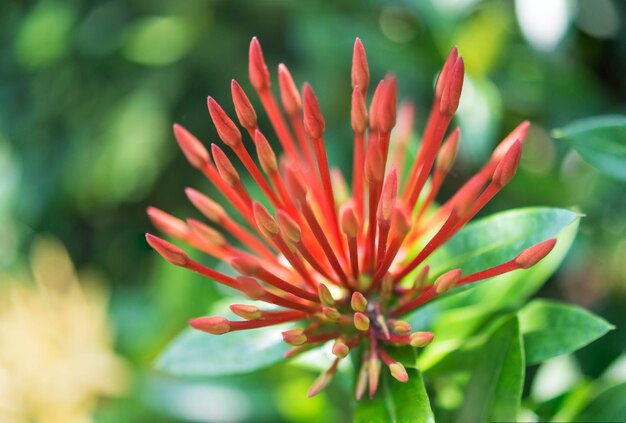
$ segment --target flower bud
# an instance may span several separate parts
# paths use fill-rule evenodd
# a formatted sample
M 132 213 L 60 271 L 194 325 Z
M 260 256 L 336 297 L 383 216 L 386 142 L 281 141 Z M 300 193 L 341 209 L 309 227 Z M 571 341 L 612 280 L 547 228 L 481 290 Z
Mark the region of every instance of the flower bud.
M 443 274 L 436 279 L 433 285 L 437 294 L 442 294 L 446 292 L 455 287 L 459 280 L 462 272 L 461 269 L 454 269 Z
M 221 317 L 203 317 L 189 320 L 189 324 L 194 328 L 214 335 L 219 335 L 230 332 L 230 325 L 229 321 L 225 318 Z
M 177 266 L 183 266 L 187 265 L 189 258 L 186 252 L 172 244 L 162 239 L 151 234 L 146 234 L 146 239 L 149 245 L 155 250 L 164 258 L 169 262 Z

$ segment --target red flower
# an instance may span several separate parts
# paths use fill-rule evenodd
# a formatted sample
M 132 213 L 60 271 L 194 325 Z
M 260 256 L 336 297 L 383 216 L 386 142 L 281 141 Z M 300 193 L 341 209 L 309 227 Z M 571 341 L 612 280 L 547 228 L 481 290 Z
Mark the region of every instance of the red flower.
M 270 76 L 257 39 L 252 40 L 249 53 L 249 78 L 286 153 L 278 159 L 257 124 L 257 115 L 242 87 L 233 79 L 232 97 L 239 122 L 254 142 L 260 169 L 245 148 L 239 128 L 212 97 L 208 98 L 209 112 L 222 142 L 233 150 L 262 191 L 272 211 L 250 197 L 231 161 L 219 146 L 211 144 L 211 156 L 202 143 L 180 125 L 174 125 L 175 138 L 191 164 L 203 172 L 246 221 L 246 227 L 229 216 L 219 204 L 192 188 L 185 190 L 191 202 L 206 218 L 238 239 L 244 248 L 229 244 L 218 231 L 192 218 L 185 222 L 153 207 L 147 211 L 155 226 L 168 235 L 182 240 L 208 254 L 229 262 L 242 275 L 236 279 L 206 267 L 190 258 L 183 250 L 149 233 L 147 242 L 169 262 L 194 271 L 244 293 L 249 298 L 280 306 L 266 311 L 254 305 L 233 304 L 230 309 L 244 320 L 232 321 L 222 317 L 202 317 L 189 321 L 194 328 L 216 335 L 296 321 L 300 325 L 283 333 L 284 341 L 294 347 L 287 354 L 288 358 L 333 339 L 332 353 L 337 357 L 330 368 L 315 382 L 308 395 L 315 395 L 329 383 L 340 360 L 361 344 L 365 355 L 355 394 L 360 399 L 368 384 L 370 397 L 376 392 L 382 361 L 396 379 L 405 383 L 408 378 L 405 368 L 385 351 L 389 345 L 426 346 L 433 338 L 433 333 L 416 331 L 399 318 L 455 287 L 534 265 L 554 248 L 554 238 L 528 248 L 506 263 L 470 275 L 456 268 L 431 279 L 427 259 L 480 211 L 514 177 L 529 124 L 524 121 L 500 143 L 485 166 L 437 209 L 432 203 L 455 159 L 460 137 L 458 128 L 444 138 L 459 103 L 465 67 L 455 48 L 447 58 L 436 84 L 434 102 L 417 156 L 403 181 L 406 146 L 412 131 L 412 107 L 404 104 L 396 114 L 397 82 L 391 75 L 378 83 L 367 110 L 366 101 L 370 76 L 365 51 L 359 39 L 355 41 L 352 66 L 352 100 L 351 123 L 354 133 L 354 159 L 351 197 L 341 171 L 329 168 L 324 140 L 325 122 L 311 85 L 304 83 L 301 94 L 284 64 L 278 67 L 282 112 L 271 89 Z

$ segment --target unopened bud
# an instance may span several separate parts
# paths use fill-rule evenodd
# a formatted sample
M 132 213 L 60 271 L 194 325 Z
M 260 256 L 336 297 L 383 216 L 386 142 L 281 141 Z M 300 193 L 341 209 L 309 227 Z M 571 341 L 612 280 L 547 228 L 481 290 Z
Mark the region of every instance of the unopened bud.
M 303 120 L 305 129 L 307 133 L 313 140 L 322 138 L 325 130 L 325 122 L 320 110 L 318 101 L 311 87 L 308 83 L 305 83 L 303 87 L 304 119 Z
M 194 233 L 210 244 L 219 247 L 224 247 L 227 243 L 226 239 L 216 230 L 195 219 L 187 218 L 187 223 Z
M 264 297 L 266 292 L 262 285 L 256 280 L 250 277 L 242 276 L 236 278 L 241 289 L 246 295 L 249 298 L 253 300 L 260 300 Z
M 449 172 L 450 169 L 455 161 L 458 150 L 460 137 L 460 129 L 456 128 L 448 137 L 443 144 L 437 157 L 437 161 L 436 165 L 438 169 L 439 169 L 445 173 Z
M 214 335 L 219 335 L 230 332 L 230 323 L 226 318 L 222 317 L 202 317 L 198 318 L 189 320 L 189 324 L 194 328 Z
M 398 183 L 398 177 L 396 168 L 392 167 L 384 181 L 381 197 L 378 205 L 377 216 L 379 223 L 385 222 L 390 225 L 393 209 L 397 195 Z
M 234 304 L 230 305 L 231 311 L 236 315 L 247 320 L 252 320 L 261 318 L 262 314 L 259 308 L 255 306 L 251 305 L 241 304 Z
M 408 322 L 400 320 L 395 320 L 392 322 L 390 322 L 391 329 L 393 333 L 400 335 L 408 335 L 412 329 L 410 324 Z
M 358 234 L 360 224 L 354 208 L 352 205 L 347 205 L 349 206 L 344 207 L 341 213 L 341 228 L 343 233 L 349 238 L 355 238 Z
M 335 301 L 332 295 L 332 294 L 326 285 L 322 283 L 321 282 L 318 286 L 318 295 L 320 300 L 323 305 L 330 307 L 334 307 L 335 303 Z
M 231 187 L 235 186 L 236 184 L 240 182 L 240 178 L 238 173 L 226 155 L 216 144 L 212 144 L 211 148 L 214 160 L 218 171 L 223 180 Z
M 292 77 L 289 71 L 285 65 L 281 63 L 278 67 L 279 83 L 281 97 L 281 101 L 287 115 L 291 116 L 298 115 L 301 109 L 301 101 L 300 94 Z
M 204 146 L 199 140 L 183 127 L 175 123 L 173 127 L 175 137 L 180 148 L 191 165 L 199 169 L 203 168 L 209 161 L 209 157 L 208 152 Z
M 359 86 L 363 93 L 367 92 L 370 78 L 369 68 L 365 50 L 360 39 L 356 38 L 353 49 L 352 66 L 351 75 L 352 87 Z
M 367 331 L 369 328 L 370 324 L 370 320 L 364 313 L 360 312 L 355 312 L 354 316 L 353 317 L 353 322 L 356 329 L 360 331 Z
M 410 346 L 417 348 L 421 348 L 426 346 L 431 343 L 435 335 L 431 332 L 415 332 L 409 335 L 410 339 Z
M 208 97 L 207 101 L 209 112 L 216 128 L 218 135 L 223 142 L 232 148 L 236 148 L 241 144 L 242 140 L 241 134 L 239 130 L 232 120 L 228 116 L 222 108 L 212 97 Z
M 341 358 L 345 358 L 348 354 L 350 350 L 348 346 L 340 339 L 336 339 L 336 340 L 332 348 L 332 352 L 336 357 Z
M 307 341 L 307 337 L 302 328 L 295 328 L 290 330 L 282 332 L 282 335 L 284 342 L 292 346 L 299 346 L 305 344 Z
M 462 89 L 464 76 L 464 64 L 463 59 L 459 57 L 450 72 L 447 83 L 445 86 L 441 95 L 440 104 L 440 112 L 445 115 L 452 116 L 456 111 L 458 107 Z
M 515 259 L 515 263 L 521 268 L 525 269 L 530 268 L 547 256 L 551 252 L 554 247 L 556 243 L 556 239 L 552 238 L 537 244 L 526 249 L 521 252 Z
M 391 375 L 397 380 L 405 384 L 408 380 L 408 374 L 406 370 L 402 364 L 398 362 L 397 362 L 390 364 L 389 368 Z
M 249 78 L 252 85 L 257 91 L 262 91 L 268 89 L 271 83 L 268 69 L 267 68 L 260 45 L 257 38 L 253 37 L 250 44 L 249 53 Z
M 333 322 L 339 321 L 341 317 L 341 313 L 335 308 L 334 307 L 322 306 L 322 313 L 325 318 Z
M 151 234 L 146 234 L 146 239 L 149 245 L 155 250 L 164 258 L 169 262 L 177 266 L 184 266 L 189 262 L 189 258 L 186 252 L 172 244 L 162 239 Z
M 243 256 L 236 257 L 231 260 L 231 265 L 240 273 L 245 276 L 253 276 L 257 275 L 262 268 L 258 260 L 250 256 Z
M 220 222 L 226 215 L 226 213 L 222 206 L 208 197 L 196 190 L 191 188 L 186 188 L 185 193 L 191 202 L 205 217 L 214 222 Z
M 236 113 L 240 123 L 244 128 L 251 130 L 257 126 L 257 115 L 249 99 L 237 81 L 233 79 L 231 82 L 231 92 Z
M 257 156 L 264 172 L 269 175 L 278 172 L 278 166 L 276 156 L 268 141 L 264 135 L 257 129 L 255 132 L 255 143 L 257 151 Z
M 459 280 L 462 272 L 461 269 L 454 269 L 443 274 L 436 279 L 433 285 L 437 294 L 442 294 L 446 292 L 455 287 Z
M 351 308 L 355 311 L 362 312 L 366 309 L 368 302 L 364 295 L 358 291 L 354 291 L 352 295 L 351 300 Z
M 265 207 L 259 203 L 255 201 L 253 203 L 253 214 L 259 230 L 263 235 L 269 238 L 272 238 L 279 234 L 279 227 L 277 223 L 273 217 Z
M 328 386 L 332 379 L 334 373 L 324 372 L 314 381 L 307 395 L 310 398 L 316 395 Z
M 176 238 L 185 238 L 188 233 L 188 228 L 185 222 L 155 207 L 148 207 L 147 212 L 149 218 L 154 226 L 161 231 L 169 236 Z
M 297 222 L 290 217 L 284 210 L 278 209 L 276 213 L 277 217 L 278 225 L 283 236 L 286 240 L 294 244 L 300 243 L 301 239 L 301 231 L 299 226 Z
M 385 80 L 384 89 L 380 98 L 377 111 L 378 115 L 378 121 L 379 129 L 384 132 L 390 132 L 396 124 L 397 92 L 397 82 L 395 76 L 391 75 L 388 75 Z
M 506 185 L 512 178 L 515 174 L 520 161 L 522 148 L 521 143 L 517 141 L 514 142 L 498 164 L 493 175 L 493 181 L 500 186 Z

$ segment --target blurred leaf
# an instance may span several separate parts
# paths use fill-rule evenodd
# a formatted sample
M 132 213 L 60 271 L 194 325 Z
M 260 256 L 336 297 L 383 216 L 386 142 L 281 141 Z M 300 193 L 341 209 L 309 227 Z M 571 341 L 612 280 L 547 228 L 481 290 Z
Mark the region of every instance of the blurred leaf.
M 519 312 L 520 324 L 524 338 L 526 359 L 529 364 L 534 364 L 559 355 L 573 352 L 599 338 L 614 327 L 603 319 L 585 310 L 575 306 L 548 300 L 539 299 L 530 303 Z
M 569 143 L 581 156 L 587 162 L 604 174 L 622 181 L 626 181 L 626 116 L 609 115 L 582 119 L 570 124 L 563 128 L 554 131 L 553 136 L 558 139 L 562 139 Z
M 75 13 L 71 6 L 65 2 L 40 2 L 28 15 L 23 21 L 15 39 L 15 53 L 17 61 L 24 67 L 30 69 L 40 68 L 54 62 L 65 54 L 70 47 L 72 26 L 74 25 Z
M 212 377 L 248 373 L 271 365 L 284 359 L 284 354 L 289 347 L 283 342 L 281 332 L 294 324 L 288 324 L 278 325 L 246 331 L 236 331 L 220 335 L 213 335 L 194 329 L 186 329 L 178 335 L 159 357 L 156 364 L 157 369 L 172 375 L 192 377 Z M 234 302 L 230 299 L 226 299 L 215 305 L 209 315 L 219 315 L 228 318 L 237 318 L 232 312 L 225 312 L 225 305 Z
M 127 36 L 127 41 L 123 49 L 123 54 L 131 61 L 147 65 L 161 66 L 175 62 L 182 58 L 190 49 L 192 42 L 192 35 L 189 23 L 178 17 L 144 17 L 134 23 L 129 29 Z
M 483 346 L 482 351 L 474 366 L 463 404 L 459 410 L 456 421 L 463 422 L 516 421 L 520 406 L 524 377 L 524 358 L 517 317 L 513 315 L 502 323 L 492 334 L 488 342 Z
M 166 349 L 160 356 L 156 364 L 157 369 L 176 376 L 201 377 L 221 376 L 246 373 L 266 367 L 282 360 L 288 346 L 282 341 L 281 331 L 286 330 L 284 326 L 274 326 L 267 328 L 233 332 L 222 335 L 212 335 L 197 330 L 189 329 L 184 330 Z
M 415 350 L 411 348 L 396 348 L 387 350 L 391 356 L 404 365 L 409 376 L 408 383 L 401 383 L 391 377 L 387 370 L 382 368 L 380 385 L 374 399 L 364 398 L 356 402 L 354 421 L 358 423 L 401 422 L 435 422 L 431 409 L 429 399 L 424 385 L 424 381 L 421 373 L 416 366 Z
M 623 421 L 626 411 L 626 382 L 612 387 L 599 394 L 580 414 L 575 417 L 572 421 L 597 421 L 616 422 Z

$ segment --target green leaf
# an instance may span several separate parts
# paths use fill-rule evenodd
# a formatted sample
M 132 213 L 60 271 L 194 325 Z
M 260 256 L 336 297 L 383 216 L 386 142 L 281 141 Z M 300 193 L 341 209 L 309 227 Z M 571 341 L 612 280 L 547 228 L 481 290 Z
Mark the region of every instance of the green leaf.
M 524 357 L 522 340 L 520 335 L 518 321 L 516 315 L 512 315 L 495 328 L 475 362 L 470 380 L 467 386 L 464 401 L 459 410 L 456 421 L 464 422 L 516 421 L 520 406 L 524 377 Z
M 622 181 L 626 181 L 626 116 L 611 115 L 586 118 L 575 122 L 553 132 L 555 138 L 562 139 L 569 143 L 580 155 L 583 159 L 604 174 Z
M 483 283 L 472 284 L 470 290 L 460 288 L 451 292 L 462 292 L 462 295 L 450 295 L 417 310 L 410 315 L 402 318 L 417 328 L 427 328 L 432 326 L 435 317 L 443 310 L 473 305 L 489 303 L 489 311 L 507 306 L 518 305 L 535 293 L 558 267 L 567 253 L 577 232 L 580 215 L 572 211 L 554 208 L 522 208 L 495 214 L 469 224 L 432 256 L 429 261 L 434 276 L 460 266 L 465 274 L 489 268 L 509 260 L 525 248 L 552 237 L 557 237 L 557 244 L 554 250 L 543 260 L 528 270 L 519 270 L 490 279 Z
M 626 413 L 626 401 L 623 400 L 626 398 L 626 383 L 622 383 L 606 390 L 601 393 L 577 416 L 571 420 L 581 422 L 586 421 L 593 422 L 598 422 L 602 421 L 609 422 L 622 422 Z
M 607 333 L 613 326 L 603 319 L 581 308 L 550 300 L 535 300 L 519 311 L 520 324 L 523 335 L 527 362 L 532 365 L 556 356 L 572 352 L 592 342 Z
M 420 422 L 435 422 L 421 372 L 417 368 L 415 364 L 416 358 L 414 348 L 404 348 L 389 348 L 388 352 L 392 357 L 404 365 L 409 376 L 408 383 L 401 383 L 392 378 L 384 365 L 381 371 L 381 378 L 378 390 L 373 399 L 364 398 L 356 402 L 354 417 L 355 423 L 364 423 L 395 422 L 399 423 Z
M 284 324 L 257 329 L 232 332 L 221 335 L 212 335 L 193 329 L 186 329 L 173 340 L 159 357 L 156 364 L 157 369 L 172 375 L 190 377 L 212 377 L 247 373 L 264 368 L 284 359 L 283 356 L 289 347 L 282 340 L 281 332 L 294 325 Z M 230 312 L 226 313 L 222 312 L 222 308 L 219 304 L 210 314 L 234 317 Z

